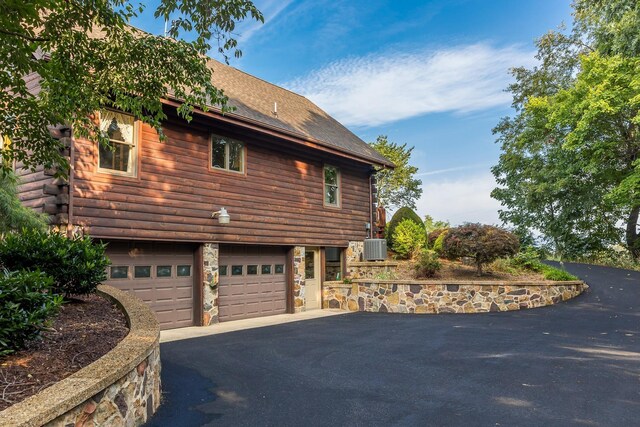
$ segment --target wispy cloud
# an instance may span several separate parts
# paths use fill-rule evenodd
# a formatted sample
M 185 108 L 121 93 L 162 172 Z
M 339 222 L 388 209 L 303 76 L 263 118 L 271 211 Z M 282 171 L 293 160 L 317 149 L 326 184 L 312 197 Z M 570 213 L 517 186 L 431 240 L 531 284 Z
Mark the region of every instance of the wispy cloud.
M 235 33 L 239 34 L 239 39 L 242 43 L 246 43 L 255 33 L 262 29 L 275 19 L 279 15 L 291 4 L 293 0 L 258 0 L 253 2 L 259 10 L 263 13 L 264 19 L 264 23 L 261 23 L 254 20 L 248 19 L 241 22 L 236 29 Z
M 361 57 L 349 58 L 332 63 L 321 69 L 283 85 L 309 98 L 345 124 L 352 126 L 375 126 L 429 113 L 444 112 L 466 113 L 509 104 L 511 97 L 504 91 L 510 80 L 509 67 L 534 64 L 534 53 L 516 46 L 497 48 L 485 43 L 407 53 L 382 53 Z
M 456 172 L 472 170 L 483 168 L 488 168 L 492 165 L 488 164 L 477 164 L 473 165 L 469 165 L 457 167 L 448 168 L 417 173 L 415 176 L 420 177 L 438 175 L 445 174 L 453 172 Z
M 423 185 L 423 195 L 417 203 L 418 213 L 422 216 L 428 214 L 438 220 L 449 220 L 453 225 L 468 222 L 479 222 L 489 224 L 501 224 L 497 213 L 501 203 L 490 197 L 491 191 L 497 186 L 493 176 L 489 171 L 485 173 L 468 175 L 454 179 L 450 179 L 441 181 L 427 182 Z

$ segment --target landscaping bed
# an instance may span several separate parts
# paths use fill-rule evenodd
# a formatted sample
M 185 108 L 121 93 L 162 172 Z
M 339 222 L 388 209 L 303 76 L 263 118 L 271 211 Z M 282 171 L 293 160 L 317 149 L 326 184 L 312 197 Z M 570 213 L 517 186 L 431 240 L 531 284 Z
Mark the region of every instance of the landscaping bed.
M 30 341 L 25 348 L 0 360 L 0 411 L 52 385 L 97 360 L 116 346 L 128 333 L 126 318 L 120 309 L 109 300 L 95 293 L 77 297 L 62 305 L 59 313 L 50 326 L 42 334 L 42 339 Z
M 502 260 L 489 264 L 481 276 L 478 276 L 475 265 L 465 265 L 463 262 L 440 259 L 441 268 L 435 274 L 431 279 L 438 280 L 450 280 L 454 281 L 463 280 L 467 280 L 474 281 L 481 280 L 528 281 L 541 281 L 545 280 L 544 273 L 525 269 L 520 269 L 509 266 Z M 416 262 L 408 260 L 400 260 L 394 276 L 389 278 L 394 279 L 407 280 L 418 279 L 414 267 Z

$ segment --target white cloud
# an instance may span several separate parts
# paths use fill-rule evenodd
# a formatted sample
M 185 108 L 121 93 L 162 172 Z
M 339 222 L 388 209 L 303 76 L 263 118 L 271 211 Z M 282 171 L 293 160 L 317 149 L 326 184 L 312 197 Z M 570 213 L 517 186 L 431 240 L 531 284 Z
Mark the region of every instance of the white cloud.
M 481 110 L 511 103 L 511 96 L 504 91 L 510 81 L 509 67 L 534 64 L 534 53 L 515 46 L 496 48 L 484 43 L 409 53 L 383 53 L 337 61 L 307 75 L 284 84 L 284 86 L 309 98 L 346 125 L 355 126 L 375 126 L 429 113 L 440 112 L 455 112 L 462 113 Z
M 469 165 L 449 168 L 428 171 L 415 174 L 416 177 L 420 177 L 438 175 L 446 174 L 454 172 L 458 172 L 478 169 L 481 168 L 488 168 L 492 165 L 488 164 L 477 164 L 473 165 Z
M 239 40 L 241 43 L 245 43 L 257 32 L 262 29 L 273 20 L 291 4 L 293 0 L 258 0 L 253 2 L 259 10 L 263 13 L 264 19 L 264 23 L 259 22 L 252 19 L 248 18 L 241 22 L 236 29 L 235 33 L 239 34 Z
M 467 222 L 478 222 L 488 224 L 502 224 L 498 217 L 499 202 L 489 196 L 492 190 L 497 186 L 493 176 L 490 172 L 479 174 L 467 175 L 452 179 L 423 183 L 423 195 L 417 203 L 417 210 L 422 218 L 427 213 L 437 220 L 447 220 L 455 225 Z

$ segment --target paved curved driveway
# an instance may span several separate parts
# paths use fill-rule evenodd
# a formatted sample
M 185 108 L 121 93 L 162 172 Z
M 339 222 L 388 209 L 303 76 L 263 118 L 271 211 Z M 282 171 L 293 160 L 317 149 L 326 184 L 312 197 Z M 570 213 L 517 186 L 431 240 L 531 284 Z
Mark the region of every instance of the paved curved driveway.
M 566 268 L 587 281 L 592 288 L 580 297 L 558 306 L 517 312 L 470 315 L 397 315 L 358 313 L 162 344 L 165 402 L 150 424 L 161 426 L 227 425 L 232 426 L 418 425 L 451 426 L 640 426 L 640 273 L 578 264 Z

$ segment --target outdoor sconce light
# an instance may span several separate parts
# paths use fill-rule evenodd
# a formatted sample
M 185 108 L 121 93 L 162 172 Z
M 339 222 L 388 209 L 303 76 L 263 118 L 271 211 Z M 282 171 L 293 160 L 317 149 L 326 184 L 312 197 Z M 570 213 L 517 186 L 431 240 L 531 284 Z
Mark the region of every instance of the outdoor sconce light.
M 227 211 L 224 207 L 221 207 L 219 211 L 213 212 L 211 216 L 213 218 L 217 217 L 218 219 L 219 224 L 228 224 L 230 221 L 230 216 Z

